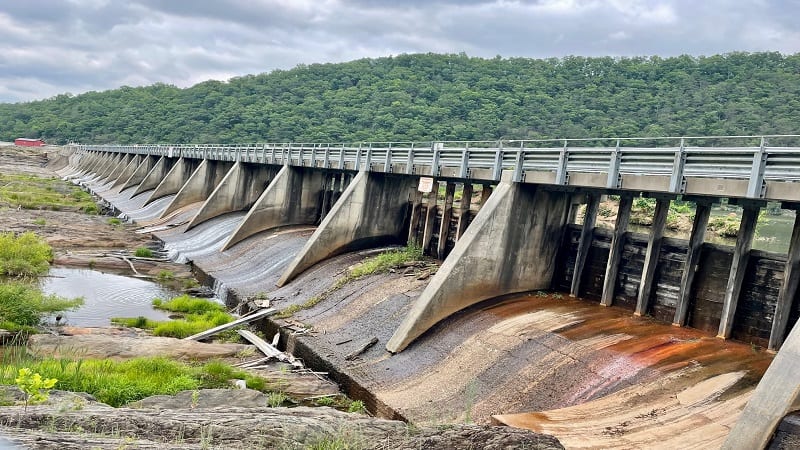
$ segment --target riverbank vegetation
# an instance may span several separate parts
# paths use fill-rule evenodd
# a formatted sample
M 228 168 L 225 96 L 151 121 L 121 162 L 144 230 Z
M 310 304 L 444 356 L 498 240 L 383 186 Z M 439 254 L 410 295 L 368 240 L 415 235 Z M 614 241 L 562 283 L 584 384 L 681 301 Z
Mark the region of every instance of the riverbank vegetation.
M 52 248 L 41 238 L 33 232 L 27 232 L 17 235 L 11 232 L 0 233 L 0 277 L 8 277 L 19 278 L 32 277 L 45 274 L 49 269 L 49 264 L 53 257 Z
M 211 300 L 192 297 L 187 295 L 183 295 L 166 301 L 161 299 L 154 299 L 152 304 L 155 308 L 176 313 L 176 317 L 167 321 L 155 321 L 144 317 L 128 318 L 112 318 L 111 322 L 118 325 L 149 330 L 156 336 L 184 338 L 233 321 L 234 317 L 225 311 L 224 306 Z M 231 333 L 227 333 L 217 337 L 224 339 L 232 338 Z
M 41 324 L 43 319 L 53 314 L 77 308 L 83 304 L 82 298 L 68 299 L 53 295 L 45 295 L 38 288 L 19 282 L 0 283 L 0 329 L 16 332 L 34 333 L 36 326 Z
M 128 87 L 78 95 L 62 94 L 47 100 L 14 104 L 0 104 L 0 141 L 31 133 L 46 137 L 50 143 L 65 143 L 70 140 L 97 143 L 220 142 L 300 142 L 523 139 L 528 138 L 773 134 L 796 133 L 796 118 L 800 112 L 800 56 L 775 53 L 734 53 L 708 56 L 638 57 L 491 58 L 477 58 L 464 55 L 417 54 L 363 59 L 343 63 L 300 65 L 294 69 L 232 78 L 228 82 L 208 81 L 183 89 L 161 83 L 145 87 Z
M 91 195 L 79 187 L 55 177 L 41 177 L 24 174 L 0 174 L 0 206 L 29 209 L 50 210 L 58 211 L 63 210 L 78 211 L 90 214 L 99 214 L 99 209 Z

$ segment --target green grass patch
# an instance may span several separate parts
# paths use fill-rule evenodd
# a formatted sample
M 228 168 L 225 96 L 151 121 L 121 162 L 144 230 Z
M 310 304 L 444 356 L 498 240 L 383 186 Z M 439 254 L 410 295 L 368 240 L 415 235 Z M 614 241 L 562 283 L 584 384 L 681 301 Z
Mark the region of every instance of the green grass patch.
M 146 247 L 140 247 L 134 250 L 134 256 L 139 257 L 148 258 L 152 258 L 153 254 L 152 250 Z
M 76 186 L 54 177 L 48 178 L 18 174 L 0 174 L 0 204 L 13 207 L 21 207 L 27 209 L 67 210 L 80 211 L 90 214 L 97 214 L 100 210 L 91 195 Z
M 115 217 L 113 218 L 109 218 L 107 221 L 108 224 L 114 227 L 123 225 L 121 219 Z
M 49 269 L 49 263 L 53 258 L 52 248 L 40 237 L 32 232 L 26 232 L 17 236 L 11 232 L 0 233 L 0 276 L 17 277 L 30 277 L 45 274 Z
M 211 300 L 194 297 L 185 294 L 166 301 L 159 299 L 154 299 L 152 303 L 155 308 L 173 312 L 200 314 L 210 312 L 225 311 L 224 306 Z
M 368 259 L 352 268 L 347 274 L 340 278 L 327 290 L 321 294 L 311 298 L 301 304 L 290 305 L 278 312 L 274 317 L 280 319 L 288 318 L 302 310 L 311 308 L 325 299 L 329 295 L 339 289 L 347 283 L 365 276 L 386 272 L 393 268 L 412 262 L 423 260 L 423 252 L 422 248 L 413 244 L 408 244 L 405 248 L 384 252 L 374 257 Z
M 42 218 L 38 218 L 33 221 L 33 222 L 35 225 L 42 226 L 46 225 L 46 220 Z
M 14 384 L 14 378 L 20 368 L 27 367 L 44 377 L 57 379 L 56 389 L 78 392 L 86 392 L 95 396 L 99 401 L 116 407 L 154 395 L 172 395 L 184 390 L 230 387 L 229 380 L 236 379 L 244 379 L 249 388 L 264 390 L 267 383 L 262 379 L 218 361 L 209 362 L 202 365 L 192 365 L 158 357 L 150 358 L 137 358 L 125 361 L 97 360 L 93 359 L 79 360 L 49 358 L 43 359 L 35 359 L 23 354 L 13 358 L 5 358 L 0 369 L 0 384 Z
M 234 317 L 226 312 L 224 306 L 210 300 L 197 298 L 186 295 L 182 295 L 167 301 L 160 299 L 154 299 L 152 304 L 155 308 L 183 314 L 182 318 L 166 321 L 154 321 L 143 317 L 129 318 L 111 318 L 112 323 L 124 326 L 133 327 L 151 330 L 154 335 L 159 336 L 182 338 L 190 336 L 201 332 L 233 321 Z

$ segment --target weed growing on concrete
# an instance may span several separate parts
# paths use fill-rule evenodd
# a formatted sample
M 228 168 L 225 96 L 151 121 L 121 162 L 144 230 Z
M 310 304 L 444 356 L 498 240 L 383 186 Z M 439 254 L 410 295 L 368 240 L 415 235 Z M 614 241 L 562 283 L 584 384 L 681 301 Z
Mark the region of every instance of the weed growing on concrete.
M 327 396 L 329 397 L 322 397 L 315 400 L 315 404 L 319 406 L 332 406 L 336 403 L 335 399 L 331 396 Z
M 107 223 L 113 227 L 117 227 L 122 225 L 122 221 L 118 218 L 114 217 L 115 218 L 109 218 L 107 221 Z
M 365 276 L 386 272 L 391 269 L 412 262 L 421 260 L 423 256 L 422 248 L 414 244 L 409 244 L 403 249 L 387 251 L 368 259 L 352 268 L 346 275 L 338 279 L 329 289 L 317 296 L 311 298 L 301 304 L 290 305 L 277 313 L 274 317 L 278 319 L 284 319 L 289 317 L 302 310 L 311 308 L 315 306 L 341 287 L 350 282 Z
M 42 218 L 38 218 L 33 221 L 33 222 L 35 225 L 42 226 L 46 225 L 46 220 Z
M 150 258 L 154 255 L 153 254 L 152 250 L 146 247 L 140 247 L 135 250 L 134 255 L 134 256 L 139 257 L 146 258 Z
M 32 232 L 26 232 L 17 236 L 11 232 L 0 233 L 0 276 L 17 277 L 31 277 L 44 274 L 49 270 L 49 263 L 53 258 L 52 248 L 39 236 Z

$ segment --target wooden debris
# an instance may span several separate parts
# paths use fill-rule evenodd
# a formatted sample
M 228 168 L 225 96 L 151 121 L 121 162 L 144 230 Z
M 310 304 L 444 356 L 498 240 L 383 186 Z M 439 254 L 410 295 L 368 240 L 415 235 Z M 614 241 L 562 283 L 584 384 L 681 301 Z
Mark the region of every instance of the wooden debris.
M 335 342 L 335 345 L 340 345 L 351 342 L 353 340 L 351 339 L 345 339 L 347 340 L 338 341 L 340 342 Z
M 356 358 L 365 352 L 374 345 L 378 343 L 378 337 L 373 337 L 372 339 L 363 345 L 355 351 L 345 356 L 345 360 L 352 360 Z
M 286 362 L 297 368 L 302 368 L 303 366 L 301 362 L 288 353 L 282 352 L 259 337 L 250 331 L 248 330 L 238 330 L 238 334 L 254 345 L 263 353 L 267 356 L 278 359 L 279 361 Z
M 201 340 L 207 338 L 227 329 L 262 318 L 277 312 L 277 310 L 273 308 L 267 308 L 238 319 L 234 321 L 205 331 L 185 338 L 185 340 Z

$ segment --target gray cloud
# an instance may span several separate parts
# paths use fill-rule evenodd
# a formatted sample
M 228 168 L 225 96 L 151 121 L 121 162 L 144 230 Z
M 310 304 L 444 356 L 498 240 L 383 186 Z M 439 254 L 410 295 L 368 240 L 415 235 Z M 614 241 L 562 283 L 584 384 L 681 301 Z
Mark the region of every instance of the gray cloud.
M 28 0 L 0 4 L 0 101 L 9 102 L 44 98 L 68 91 L 73 93 L 163 82 L 185 87 L 207 79 L 220 79 L 293 67 L 299 63 L 334 62 L 404 53 L 423 52 L 466 53 L 473 56 L 536 57 L 557 57 L 569 55 L 614 56 L 709 54 L 737 51 L 778 51 L 791 54 L 800 51 L 800 27 L 795 23 L 800 11 L 799 0 L 555 0 L 413 0 L 401 2 L 386 0 L 197 0 L 190 2 L 163 0 Z

